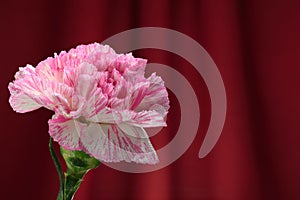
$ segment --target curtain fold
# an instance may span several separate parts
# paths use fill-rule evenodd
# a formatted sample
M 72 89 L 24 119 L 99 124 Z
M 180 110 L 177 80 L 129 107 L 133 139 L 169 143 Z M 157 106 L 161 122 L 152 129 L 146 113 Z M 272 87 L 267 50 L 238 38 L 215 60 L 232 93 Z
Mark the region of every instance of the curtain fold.
M 161 0 L 157 1 L 120 0 L 58 1 L 48 0 L 42 1 L 36 0 L 20 1 L 13 0 L 0 2 L 1 73 L 0 88 L 2 96 L 0 100 L 2 134 L 0 142 L 2 181 L 0 199 L 55 199 L 59 183 L 48 150 L 48 127 L 47 120 L 53 115 L 50 111 L 43 109 L 26 114 L 18 114 L 12 111 L 8 103 L 9 93 L 7 87 L 18 68 L 30 63 L 35 66 L 38 62 L 62 50 L 67 50 L 80 44 L 103 41 L 111 36 L 126 30 L 142 27 L 161 27 L 176 30 L 191 37 L 206 49 L 218 67 L 224 82 L 227 98 L 227 110 L 226 121 L 220 139 L 210 154 L 202 159 L 198 159 L 198 153 L 207 130 L 211 114 L 209 93 L 203 79 L 185 59 L 169 52 L 152 49 L 144 49 L 133 52 L 134 55 L 148 59 L 148 62 L 157 62 L 170 66 L 175 69 L 189 81 L 197 96 L 200 108 L 200 126 L 197 136 L 187 151 L 176 161 L 164 169 L 144 174 L 132 174 L 118 171 L 103 165 L 89 173 L 85 178 L 75 198 L 88 200 L 109 199 L 163 199 L 247 200 L 260 199 L 300 199 L 299 188 L 300 170 L 299 129 L 300 101 L 299 88 L 300 62 L 299 58 L 300 50 L 299 1 L 238 0 L 182 1 Z M 180 107 L 175 95 L 170 93 L 171 108 L 168 118 L 168 127 L 152 138 L 155 147 L 160 148 L 169 143 L 175 135 L 180 121 Z

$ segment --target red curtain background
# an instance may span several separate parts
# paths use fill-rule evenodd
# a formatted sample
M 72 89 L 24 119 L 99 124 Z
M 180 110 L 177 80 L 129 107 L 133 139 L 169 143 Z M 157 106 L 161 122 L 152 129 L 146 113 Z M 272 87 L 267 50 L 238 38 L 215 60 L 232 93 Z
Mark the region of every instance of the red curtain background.
M 166 168 L 146 174 L 132 174 L 120 172 L 103 165 L 88 174 L 75 198 L 88 200 L 109 199 L 143 199 L 147 200 L 162 199 L 249 200 L 258 199 L 300 199 L 300 162 L 299 135 L 300 97 L 299 90 L 300 60 L 300 2 L 296 0 L 243 0 L 214 0 L 174 1 L 170 0 L 148 1 L 95 0 L 85 1 L 30 0 L 24 1 L 9 0 L 0 2 L 0 34 L 1 42 L 0 105 L 1 113 L 0 168 L 1 176 L 0 199 L 55 199 L 59 185 L 58 178 L 48 151 L 48 121 L 53 112 L 43 109 L 25 114 L 17 114 L 9 107 L 7 86 L 20 66 L 30 63 L 34 65 L 56 52 L 69 49 L 79 44 L 85 44 L 96 41 L 100 42 L 113 35 L 129 29 L 148 26 L 164 27 L 179 31 L 193 38 L 207 50 L 218 66 L 225 84 L 228 104 L 226 121 L 221 137 L 211 153 L 203 159 L 198 159 L 198 152 L 209 124 L 210 112 L 210 101 L 206 86 L 199 74 L 194 73 L 193 68 L 184 60 L 167 52 L 150 50 L 136 52 L 136 54 L 149 60 L 173 66 L 190 81 L 197 94 L 201 109 L 200 129 L 192 145 L 182 157 Z M 170 94 L 171 102 L 167 131 L 154 137 L 153 142 L 156 147 L 160 147 L 168 143 L 172 138 L 178 122 L 178 104 L 174 95 Z

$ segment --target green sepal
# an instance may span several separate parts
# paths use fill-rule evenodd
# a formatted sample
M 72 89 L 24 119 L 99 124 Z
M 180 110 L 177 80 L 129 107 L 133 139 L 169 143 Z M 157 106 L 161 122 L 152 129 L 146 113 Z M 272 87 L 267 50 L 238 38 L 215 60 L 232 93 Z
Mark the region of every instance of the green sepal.
M 99 166 L 100 162 L 100 161 L 92 157 L 82 151 L 75 151 L 67 150 L 61 147 L 60 149 L 62 157 L 63 157 L 66 163 L 67 168 L 67 172 L 63 175 L 65 175 L 64 186 L 64 200 L 71 200 L 79 187 L 82 180 L 85 174 L 91 169 L 93 169 Z

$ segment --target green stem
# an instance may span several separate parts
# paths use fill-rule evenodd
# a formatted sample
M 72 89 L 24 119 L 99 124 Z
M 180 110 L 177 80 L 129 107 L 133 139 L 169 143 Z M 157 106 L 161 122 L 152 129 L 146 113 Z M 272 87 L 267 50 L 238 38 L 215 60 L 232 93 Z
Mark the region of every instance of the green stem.
M 50 136 L 49 144 L 49 148 L 52 159 L 55 165 L 56 169 L 58 173 L 60 185 L 60 187 L 58 195 L 57 200 L 64 200 L 64 179 L 61 165 L 60 164 L 60 163 L 52 143 L 53 141 L 51 137 Z

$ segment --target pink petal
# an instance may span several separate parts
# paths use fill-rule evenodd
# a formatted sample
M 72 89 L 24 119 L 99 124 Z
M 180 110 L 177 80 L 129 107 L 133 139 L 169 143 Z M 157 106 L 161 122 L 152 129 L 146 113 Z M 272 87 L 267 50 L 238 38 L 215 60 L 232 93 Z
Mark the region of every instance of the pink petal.
M 108 108 L 104 108 L 99 112 L 91 118 L 87 118 L 87 120 L 96 123 L 101 123 L 120 124 L 125 123 L 140 127 L 157 127 L 166 126 L 166 124 L 163 116 L 159 113 L 155 111 L 144 111 L 137 113 L 135 111 L 125 110 L 112 110 Z
M 29 97 L 37 103 L 51 110 L 53 110 L 64 116 L 69 117 L 72 112 L 72 116 L 77 117 L 80 113 L 80 109 L 82 108 L 82 104 L 84 104 L 84 100 L 78 98 L 74 93 L 74 89 L 56 81 L 49 81 L 32 75 L 30 76 L 28 75 L 23 78 L 16 80 L 10 84 L 10 88 L 14 88 L 14 91 L 11 90 L 11 95 L 13 96 L 21 92 Z M 17 96 L 11 98 L 17 98 Z
M 88 75 L 82 74 L 78 76 L 78 82 L 76 88 L 76 93 L 85 98 L 88 98 L 93 90 L 95 89 L 96 85 L 96 79 Z
M 35 74 L 35 68 L 31 65 L 28 64 L 24 67 L 20 67 L 19 70 L 15 75 L 15 79 L 19 79 L 23 78 L 27 75 Z
M 166 126 L 166 123 L 163 116 L 159 112 L 155 111 L 143 111 L 141 112 L 135 113 L 130 120 L 127 121 L 128 124 L 131 124 L 137 126 L 146 128 L 149 127 L 159 127 Z
M 81 136 L 81 139 L 84 150 L 94 157 L 101 161 L 108 162 L 121 162 L 119 161 L 134 162 L 148 164 L 156 164 L 158 160 L 156 153 L 144 129 L 138 127 L 134 127 L 126 124 L 118 125 L 99 124 L 91 123 L 85 130 Z M 133 137 L 128 134 L 128 133 L 135 136 Z
M 162 79 L 154 73 L 147 79 L 150 83 L 149 89 L 148 90 L 143 99 L 140 103 L 134 110 L 138 112 L 144 110 L 154 110 L 160 113 L 163 117 L 167 114 L 169 107 L 169 103 L 168 94 L 166 88 L 164 87 L 164 83 Z
M 133 57 L 131 52 L 127 54 L 122 54 L 118 55 L 118 57 L 115 61 L 114 65 L 119 71 L 125 73 L 123 74 L 126 79 L 131 81 L 136 79 L 140 77 L 144 77 L 144 74 L 147 61 L 146 59 L 136 58 Z
M 89 122 L 90 121 L 96 123 L 106 123 L 113 124 L 120 120 L 118 115 L 114 114 L 112 110 L 109 108 L 105 108 L 101 110 L 94 114 L 89 118 L 87 118 Z
M 98 83 L 97 76 L 97 71 L 96 67 L 90 64 L 86 63 L 82 63 L 79 67 L 78 65 L 78 74 L 75 81 L 75 92 L 81 96 L 85 98 L 89 98 L 92 92 L 97 86 L 97 81 Z
M 24 113 L 35 110 L 43 106 L 37 103 L 24 93 L 20 92 L 21 93 L 12 94 L 9 99 L 9 102 L 12 107 L 14 111 L 21 113 Z M 10 90 L 12 90 L 12 84 L 9 85 Z
M 84 131 L 85 127 L 85 124 L 79 122 L 79 121 L 68 119 L 66 119 L 62 117 L 54 117 L 54 118 L 48 121 L 49 125 L 49 133 L 51 137 L 63 147 L 66 149 L 71 150 L 82 150 L 80 144 L 79 140 L 80 142 L 79 136 L 80 138 L 80 133 Z
M 76 55 L 76 57 L 89 63 L 95 66 L 96 66 L 99 71 L 103 71 L 107 69 L 107 68 L 117 57 L 117 55 L 114 50 L 107 45 L 103 45 L 96 43 L 92 43 L 94 44 L 84 45 L 80 45 L 75 48 L 76 49 L 72 49 L 68 52 L 71 54 Z
M 36 70 L 36 75 L 45 80 L 55 80 L 59 82 L 62 82 L 63 80 L 63 74 L 65 63 L 60 60 L 57 56 L 55 58 L 51 57 L 48 57 L 46 60 L 42 61 L 37 65 Z
M 15 79 L 17 80 L 12 83 L 9 83 L 8 89 L 9 89 L 11 95 L 9 99 L 9 102 L 15 112 L 23 113 L 35 110 L 41 107 L 43 107 L 42 106 L 31 98 L 27 94 L 22 91 L 22 88 L 18 87 L 15 83 L 17 81 L 24 80 L 25 77 L 29 77 L 36 74 L 35 69 L 34 67 L 30 65 L 26 65 L 25 67 L 20 67 L 18 72 L 15 75 Z
M 130 105 L 130 109 L 133 110 L 139 105 L 145 96 L 147 91 L 149 87 L 149 83 L 147 82 L 143 82 L 135 84 L 133 88 L 133 92 L 130 98 L 131 100 Z
M 96 88 L 90 96 L 87 101 L 83 115 L 88 120 L 94 122 L 98 121 L 99 117 L 99 112 L 105 108 L 108 102 L 108 98 L 107 95 L 103 94 L 101 89 L 100 88 Z

